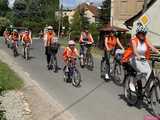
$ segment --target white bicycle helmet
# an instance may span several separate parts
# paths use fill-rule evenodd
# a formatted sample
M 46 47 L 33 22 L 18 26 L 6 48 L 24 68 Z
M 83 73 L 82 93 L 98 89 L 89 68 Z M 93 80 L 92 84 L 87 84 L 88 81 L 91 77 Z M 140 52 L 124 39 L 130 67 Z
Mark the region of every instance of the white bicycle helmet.
M 14 32 L 18 32 L 15 28 L 13 31 Z
M 49 27 L 46 29 L 51 30 L 54 28 L 52 26 L 47 26 Z
M 146 28 L 142 26 L 138 26 L 136 30 L 136 34 L 141 33 L 147 34 L 147 28 Z
M 68 45 L 75 45 L 75 44 L 74 40 L 69 40 L 68 43 Z

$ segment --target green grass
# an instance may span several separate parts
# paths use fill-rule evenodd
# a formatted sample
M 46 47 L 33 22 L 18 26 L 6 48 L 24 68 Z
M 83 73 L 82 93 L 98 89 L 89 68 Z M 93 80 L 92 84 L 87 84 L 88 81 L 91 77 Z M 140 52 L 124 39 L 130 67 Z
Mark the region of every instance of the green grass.
M 23 85 L 24 84 L 22 80 L 17 76 L 17 74 L 10 69 L 7 64 L 5 64 L 0 61 L 0 87 L 2 91 L 7 90 L 13 90 L 20 89 Z

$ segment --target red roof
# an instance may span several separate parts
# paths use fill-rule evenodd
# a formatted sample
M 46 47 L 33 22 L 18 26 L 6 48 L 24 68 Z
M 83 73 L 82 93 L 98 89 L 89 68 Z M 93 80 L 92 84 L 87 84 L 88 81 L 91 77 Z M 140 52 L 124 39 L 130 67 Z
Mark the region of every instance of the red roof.
M 97 7 L 92 4 L 90 4 L 90 5 L 86 3 L 83 3 L 79 5 L 75 10 L 76 11 L 84 11 L 88 10 L 92 12 L 96 17 L 97 15 Z

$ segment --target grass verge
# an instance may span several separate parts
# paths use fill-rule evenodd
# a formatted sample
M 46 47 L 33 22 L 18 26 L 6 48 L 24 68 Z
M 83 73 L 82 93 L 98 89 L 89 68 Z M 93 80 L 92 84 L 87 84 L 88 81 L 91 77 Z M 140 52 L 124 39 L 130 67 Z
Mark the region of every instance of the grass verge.
M 20 78 L 21 77 L 18 77 L 16 73 L 9 68 L 7 64 L 3 63 L 0 61 L 0 89 L 3 91 L 9 90 L 13 90 L 20 89 L 22 86 L 23 88 L 24 83 L 23 82 Z

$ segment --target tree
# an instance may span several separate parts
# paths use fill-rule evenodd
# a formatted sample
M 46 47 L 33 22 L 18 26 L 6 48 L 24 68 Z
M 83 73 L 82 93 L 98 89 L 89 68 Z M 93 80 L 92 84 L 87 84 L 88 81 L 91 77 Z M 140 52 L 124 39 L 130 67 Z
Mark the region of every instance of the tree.
M 111 0 L 104 0 L 101 7 L 99 17 L 100 15 L 100 23 L 103 25 L 110 22 L 111 12 Z
M 3 17 L 7 14 L 8 11 L 9 13 L 10 9 L 8 6 L 8 0 L 0 0 L 0 16 L 4 16 Z
M 86 15 L 85 14 L 85 10 L 83 8 L 80 12 L 81 20 L 81 29 L 85 28 L 83 27 L 88 27 L 89 29 L 90 24 L 88 19 Z
M 81 24 L 81 16 L 79 12 L 76 12 L 73 17 L 71 27 L 72 33 L 71 31 L 71 36 L 75 38 L 75 39 L 80 36 Z
M 0 17 L 0 33 L 2 36 L 2 33 L 7 26 L 9 26 L 10 22 L 7 18 L 3 17 Z
M 15 0 L 15 1 L 13 9 L 14 18 L 13 23 L 17 26 L 22 26 L 31 28 L 36 32 L 43 28 L 46 24 L 51 25 L 53 25 L 56 20 L 55 19 L 55 11 L 58 9 L 59 5 L 59 0 Z
M 65 27 L 64 33 L 65 31 L 65 33 L 69 31 L 70 24 L 69 23 L 69 17 L 68 16 L 64 16 L 63 19 L 63 27 Z

